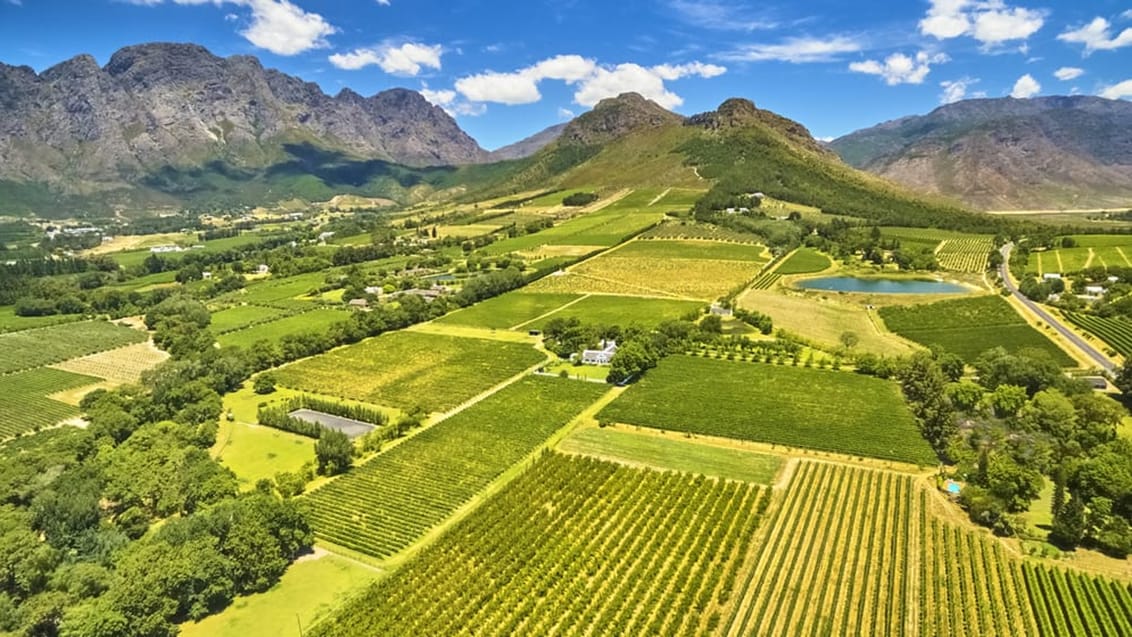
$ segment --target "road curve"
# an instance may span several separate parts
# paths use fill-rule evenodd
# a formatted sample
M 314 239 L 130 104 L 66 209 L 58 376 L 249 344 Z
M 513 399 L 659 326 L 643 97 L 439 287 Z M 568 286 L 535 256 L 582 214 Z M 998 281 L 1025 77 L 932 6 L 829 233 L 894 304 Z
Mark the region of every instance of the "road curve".
M 1013 243 L 1007 243 L 1000 249 L 1004 260 L 1000 267 L 1000 272 L 1003 282 L 1012 295 L 1017 299 L 1039 318 L 1044 321 L 1067 339 L 1076 347 L 1094 361 L 1099 368 L 1112 372 L 1116 369 L 1116 365 L 1102 353 L 1096 349 L 1074 332 L 1065 326 L 1056 318 L 1039 305 L 1022 294 L 1010 275 L 1009 268 L 1010 254 L 1013 247 Z

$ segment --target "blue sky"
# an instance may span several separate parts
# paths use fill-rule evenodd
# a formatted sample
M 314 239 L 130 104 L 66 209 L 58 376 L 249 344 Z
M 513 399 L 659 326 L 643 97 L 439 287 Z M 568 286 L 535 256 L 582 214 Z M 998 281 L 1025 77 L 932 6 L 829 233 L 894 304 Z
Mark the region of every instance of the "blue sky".
M 962 98 L 1080 94 L 1132 100 L 1132 0 L 886 0 L 882 2 L 699 0 L 237 0 L 0 0 L 0 61 L 42 70 L 80 53 L 91 53 L 102 64 L 120 47 L 150 41 L 199 42 L 218 55 L 255 54 L 267 65 L 318 83 L 331 95 L 348 86 L 363 95 L 398 86 L 424 91 L 431 101 L 445 107 L 486 148 L 496 148 L 589 109 L 598 99 L 633 89 L 684 115 L 709 110 L 730 96 L 741 96 L 805 124 L 818 137 L 833 137 L 903 115 L 927 112 L 944 102 Z

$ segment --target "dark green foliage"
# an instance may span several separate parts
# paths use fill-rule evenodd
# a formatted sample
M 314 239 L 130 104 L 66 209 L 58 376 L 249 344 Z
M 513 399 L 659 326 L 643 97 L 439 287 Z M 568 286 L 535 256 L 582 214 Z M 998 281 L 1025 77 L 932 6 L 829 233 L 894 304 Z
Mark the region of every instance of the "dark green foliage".
M 954 411 L 947 397 L 945 390 L 947 381 L 939 364 L 930 354 L 920 352 L 913 356 L 901 370 L 899 375 L 904 395 L 919 423 L 921 433 L 938 454 L 944 455 L 951 440 L 957 430 Z
M 352 442 L 344 433 L 323 428 L 320 433 L 315 449 L 319 474 L 333 476 L 344 472 L 352 466 L 355 449 Z
M 586 206 L 597 201 L 599 197 L 596 193 L 588 192 L 578 192 L 563 198 L 562 203 L 564 206 L 575 207 L 581 207 Z
M 255 378 L 254 385 L 254 389 L 255 393 L 262 395 L 274 393 L 276 391 L 275 378 L 273 374 L 268 373 L 264 373 Z

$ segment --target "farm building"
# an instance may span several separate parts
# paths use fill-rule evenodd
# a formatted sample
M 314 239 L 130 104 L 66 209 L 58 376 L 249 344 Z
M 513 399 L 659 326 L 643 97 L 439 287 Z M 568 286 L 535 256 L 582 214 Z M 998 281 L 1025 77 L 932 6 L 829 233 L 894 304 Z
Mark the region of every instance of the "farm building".
M 710 311 L 711 314 L 723 317 L 729 317 L 733 316 L 733 310 L 730 308 L 726 308 L 719 304 L 712 304 Z
M 348 303 L 349 307 L 356 309 L 364 309 L 368 308 L 369 304 L 368 300 L 363 298 L 359 298 L 355 299 L 351 299 Z
M 602 340 L 599 344 L 599 349 L 587 349 L 583 351 L 581 359 L 583 364 L 596 365 L 609 365 L 613 357 L 617 350 L 617 345 L 615 340 Z
M 1106 291 L 1104 287 L 1096 285 L 1086 286 L 1085 291 L 1086 295 L 1093 297 L 1099 297 L 1104 295 Z
M 268 265 L 264 264 L 259 264 L 256 271 L 260 275 L 265 275 L 270 274 L 270 269 Z
M 1048 281 L 1051 280 L 1058 280 L 1062 279 L 1061 273 L 1043 273 L 1043 279 Z

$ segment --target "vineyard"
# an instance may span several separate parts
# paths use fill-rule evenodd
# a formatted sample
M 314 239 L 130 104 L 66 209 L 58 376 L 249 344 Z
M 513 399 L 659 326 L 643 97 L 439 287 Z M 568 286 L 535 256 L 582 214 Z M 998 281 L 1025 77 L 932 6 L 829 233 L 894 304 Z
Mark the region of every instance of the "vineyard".
M 1073 324 L 1090 333 L 1095 335 L 1120 354 L 1126 356 L 1132 355 L 1132 321 L 1120 318 L 1107 318 L 1094 315 L 1069 312 L 1064 312 L 1064 316 Z
M 631 468 L 601 461 L 548 453 L 514 483 L 399 571 L 377 584 L 312 633 L 326 637 L 377 635 L 696 635 L 714 632 L 729 602 L 745 556 L 771 492 L 754 485 Z
M 987 350 L 996 347 L 1002 347 L 1012 353 L 1024 349 L 1036 349 L 1048 353 L 1054 361 L 1064 366 L 1074 366 L 1074 361 L 1048 338 L 1028 324 L 1005 300 L 998 296 L 984 296 L 912 306 L 889 306 L 880 308 L 880 316 L 891 331 L 929 347 L 937 346 L 971 363 Z
M 470 307 L 452 312 L 436 320 L 437 323 L 497 329 L 507 329 L 539 317 L 580 298 L 574 294 L 541 294 L 522 292 L 512 292 L 476 304 Z
M 217 341 L 224 346 L 234 346 L 250 348 L 263 340 L 278 344 L 285 336 L 314 332 L 326 332 L 332 324 L 348 321 L 352 315 L 344 310 L 321 308 L 312 310 L 266 322 L 259 323 L 245 328 L 227 332 L 217 337 Z
M 214 333 L 221 334 L 247 327 L 253 324 L 273 320 L 287 315 L 283 310 L 267 306 L 248 305 L 239 305 L 212 313 L 210 327 Z
M 677 240 L 702 240 L 753 244 L 757 244 L 759 240 L 758 236 L 732 230 L 709 224 L 680 222 L 682 223 L 664 223 L 642 234 L 640 239 Z
M 86 321 L 17 332 L 0 334 L 0 350 L 5 354 L 0 361 L 0 374 L 29 369 L 145 341 L 149 338 L 146 333 L 105 321 Z
M 856 374 L 786 366 L 741 364 L 727 361 L 683 356 L 669 356 L 600 413 L 600 418 L 616 422 L 700 434 L 734 438 L 929 465 L 938 460 L 921 436 L 896 383 Z M 713 400 L 704 400 L 704 382 L 710 382 Z
M 769 289 L 775 285 L 781 277 L 782 275 L 776 272 L 768 272 L 763 274 L 754 281 L 751 286 L 751 289 L 758 290 L 764 290 Z
M 575 303 L 560 309 L 539 320 L 523 325 L 524 329 L 544 326 L 548 320 L 559 318 L 577 318 L 586 323 L 602 325 L 616 325 L 627 326 L 635 324 L 652 326 L 662 322 L 692 316 L 698 317 L 707 306 L 704 302 L 674 299 L 599 295 L 591 295 Z
M 43 368 L 7 375 L 2 378 L 3 390 L 0 394 L 0 439 L 5 439 L 44 427 L 52 426 L 62 421 L 79 415 L 79 410 L 72 406 L 46 397 L 52 393 L 97 383 L 101 379 L 48 368 Z
M 405 548 L 471 498 L 512 465 L 524 458 L 607 390 L 603 385 L 529 376 L 444 421 L 425 430 L 311 494 L 312 525 L 321 539 L 377 557 L 387 557 Z
M 765 247 L 757 245 L 698 240 L 653 240 L 651 241 L 633 241 L 625 244 L 612 253 L 619 257 L 637 257 L 667 259 L 700 259 L 753 262 L 763 264 L 769 261 L 770 257 Z
M 526 344 L 410 332 L 393 332 L 280 368 L 275 374 L 280 385 L 306 392 L 401 408 L 421 407 L 428 411 L 443 411 L 454 407 L 514 375 L 545 360 L 544 355 Z
M 149 342 L 144 342 L 65 361 L 51 367 L 78 374 L 97 377 L 118 383 L 135 383 L 139 381 L 143 373 L 168 360 L 169 355 Z
M 727 625 L 726 635 L 766 634 L 783 635 L 843 634 L 944 636 L 1037 635 L 1048 637 L 1132 634 L 1132 595 L 1126 585 L 1061 570 L 1038 566 L 1007 556 L 1001 544 L 984 534 L 962 530 L 929 516 L 925 491 L 916 487 L 913 477 L 845 466 L 802 462 L 759 547 L 741 599 Z
M 960 272 L 979 273 L 983 272 L 988 268 L 990 252 L 994 249 L 992 237 L 974 237 L 961 239 L 945 239 L 937 250 L 936 255 L 941 267 L 947 270 Z

